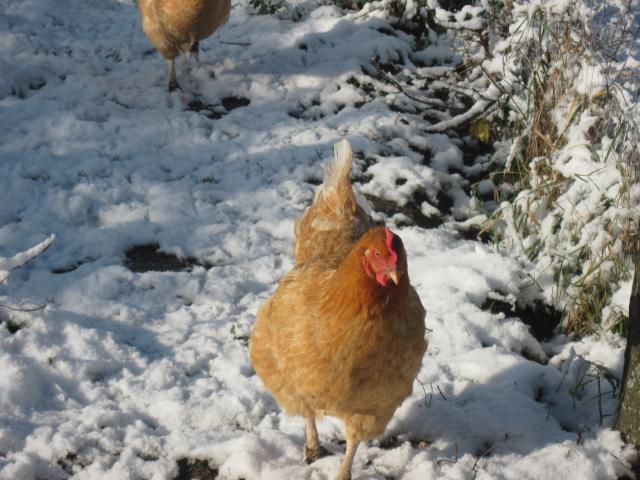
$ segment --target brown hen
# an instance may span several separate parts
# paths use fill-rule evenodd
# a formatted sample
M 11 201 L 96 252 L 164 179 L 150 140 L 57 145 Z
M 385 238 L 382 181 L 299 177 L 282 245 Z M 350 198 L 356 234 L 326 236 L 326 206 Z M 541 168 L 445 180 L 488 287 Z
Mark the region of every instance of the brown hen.
M 197 56 L 200 41 L 210 36 L 218 28 L 228 21 L 230 10 L 230 0 L 140 0 L 139 5 L 143 31 L 154 46 L 168 62 L 169 72 L 169 91 L 180 88 L 176 78 L 175 59 L 180 53 L 193 52 Z
M 425 336 L 425 309 L 409 280 L 406 253 L 401 239 L 387 228 L 370 226 L 374 223 L 356 202 L 349 178 L 352 159 L 350 145 L 344 140 L 334 147 L 335 159 L 311 206 L 295 224 L 297 266 L 281 280 L 275 294 L 259 308 L 250 343 L 250 356 L 257 374 L 287 413 L 305 417 L 306 439 L 305 456 L 309 462 L 322 456 L 314 418 L 327 415 L 341 418 L 345 424 L 347 446 L 337 479 L 350 479 L 353 458 L 360 441 L 382 435 L 395 410 L 412 391 L 412 386 L 427 347 Z

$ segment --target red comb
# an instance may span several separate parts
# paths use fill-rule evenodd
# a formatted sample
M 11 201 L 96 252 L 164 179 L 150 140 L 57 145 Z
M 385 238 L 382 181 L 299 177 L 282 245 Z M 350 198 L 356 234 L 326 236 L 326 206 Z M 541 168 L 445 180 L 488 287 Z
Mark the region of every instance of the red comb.
M 388 250 L 391 255 L 391 259 L 394 265 L 397 263 L 397 258 L 398 258 L 397 254 L 394 249 L 392 244 L 394 235 L 392 231 L 387 227 L 385 228 L 386 236 L 386 243 Z

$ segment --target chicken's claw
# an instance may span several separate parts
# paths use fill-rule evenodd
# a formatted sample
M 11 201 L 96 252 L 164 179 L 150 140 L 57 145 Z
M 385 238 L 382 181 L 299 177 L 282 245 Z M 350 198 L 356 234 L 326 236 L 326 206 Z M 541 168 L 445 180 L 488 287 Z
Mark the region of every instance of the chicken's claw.
M 304 459 L 307 464 L 311 464 L 323 457 L 330 456 L 332 453 L 322 446 L 318 446 L 318 448 L 311 448 L 305 445 Z

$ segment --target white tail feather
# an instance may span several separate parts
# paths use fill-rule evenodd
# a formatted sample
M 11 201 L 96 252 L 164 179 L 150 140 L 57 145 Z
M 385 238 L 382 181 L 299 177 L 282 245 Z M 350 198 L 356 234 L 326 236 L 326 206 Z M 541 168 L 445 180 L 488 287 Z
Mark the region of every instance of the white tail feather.
M 334 144 L 334 159 L 330 168 L 325 168 L 324 177 L 323 188 L 327 190 L 331 189 L 335 191 L 342 180 L 349 177 L 352 163 L 352 151 L 349 142 L 345 139 L 344 139 Z

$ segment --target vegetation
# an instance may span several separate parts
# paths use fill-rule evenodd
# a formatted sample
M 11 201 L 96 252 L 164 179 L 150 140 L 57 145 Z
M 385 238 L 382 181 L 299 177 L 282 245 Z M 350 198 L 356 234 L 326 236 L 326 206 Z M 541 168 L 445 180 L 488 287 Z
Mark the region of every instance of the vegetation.
M 500 138 L 506 146 L 496 154 L 504 156 L 503 169 L 499 176 L 503 201 L 489 222 L 490 227 L 498 230 L 500 247 L 518 250 L 530 263 L 529 271 L 534 289 L 539 289 L 545 300 L 564 312 L 563 326 L 565 331 L 586 334 L 605 329 L 623 332 L 627 314 L 611 300 L 622 283 L 630 278 L 630 252 L 637 248 L 640 200 L 636 187 L 638 176 L 638 131 L 628 81 L 635 73 L 625 65 L 638 29 L 631 24 L 633 13 L 623 10 L 605 20 L 602 14 L 605 4 L 598 10 L 586 9 L 584 4 L 558 13 L 541 2 L 525 9 L 513 8 L 509 37 L 493 48 L 504 64 L 503 79 L 512 75 L 513 90 L 501 112 L 495 113 L 490 120 L 500 124 Z M 500 22 L 490 22 L 494 31 Z
M 638 251 L 640 224 L 640 166 L 637 96 L 638 68 L 629 60 L 638 50 L 636 42 L 640 29 L 634 22 L 633 3 L 619 4 L 579 2 L 564 5 L 543 0 L 518 4 L 510 0 L 483 0 L 477 3 L 460 0 L 393 0 L 375 3 L 376 8 L 385 8 L 392 23 L 415 36 L 416 49 L 426 47 L 439 35 L 455 35 L 463 62 L 451 70 L 445 80 L 458 97 L 466 95 L 469 110 L 445 123 L 428 126 L 426 131 L 462 130 L 496 147 L 488 174 L 496 192 L 490 201 L 478 199 L 488 220 L 478 228 L 483 235 L 488 233 L 497 248 L 518 253 L 530 280 L 519 299 L 523 304 L 541 300 L 563 313 L 562 330 L 582 334 L 611 330 L 624 334 L 627 317 L 626 310 L 614 296 L 630 279 L 630 253 Z M 369 0 L 333 0 L 340 8 L 361 9 Z M 251 0 L 259 10 L 266 0 Z

